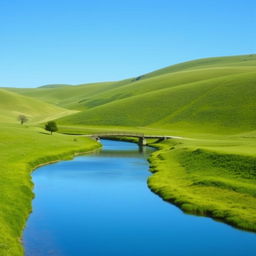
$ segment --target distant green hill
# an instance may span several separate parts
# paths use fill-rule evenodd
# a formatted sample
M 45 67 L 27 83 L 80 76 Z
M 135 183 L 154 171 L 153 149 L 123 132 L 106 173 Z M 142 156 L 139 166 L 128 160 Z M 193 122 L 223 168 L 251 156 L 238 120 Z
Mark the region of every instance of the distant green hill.
M 72 113 L 72 111 L 46 103 L 42 101 L 25 96 L 12 92 L 0 88 L 0 121 L 1 123 L 5 122 L 12 123 L 18 122 L 17 117 L 21 114 L 25 114 L 28 118 L 30 122 L 34 122 L 43 121 L 56 118 Z
M 170 66 L 147 74 L 143 77 L 146 78 L 156 76 L 163 74 L 174 72 L 185 71 L 185 70 L 207 68 L 221 67 L 225 67 L 229 66 L 231 67 L 236 66 L 240 67 L 245 66 L 251 66 L 255 67 L 256 65 L 256 54 L 252 54 L 248 55 L 229 56 L 221 57 L 215 57 L 199 59 L 185 62 Z
M 254 130 L 256 126 L 256 71 L 255 73 L 232 75 L 190 83 L 159 90 L 144 94 L 114 101 L 67 117 L 59 121 L 64 124 L 111 125 L 134 126 L 154 126 L 170 128 L 191 129 L 197 130 L 225 132 L 224 128 L 234 131 Z
M 75 86 L 67 86 L 47 87 L 43 86 L 38 88 L 5 88 L 5 89 L 27 96 L 39 99 L 43 101 L 47 102 L 63 107 L 71 109 L 80 109 L 81 102 L 88 100 L 93 96 L 105 91 L 107 91 L 123 85 L 131 81 L 130 79 L 116 82 L 94 83 L 90 84 L 83 84 Z
M 236 56 L 200 59 L 171 66 L 134 78 L 121 81 L 79 85 L 75 86 L 47 87 L 32 89 L 10 89 L 17 93 L 36 98 L 66 108 L 80 111 L 81 112 L 58 119 L 59 123 L 65 125 L 101 125 L 130 126 L 145 126 L 172 129 L 223 133 L 248 131 L 255 130 L 256 108 L 256 54 Z
M 37 88 L 56 88 L 68 86 L 72 86 L 71 85 L 65 84 L 47 84 L 49 85 L 44 85 Z
M 112 89 L 93 96 L 88 100 L 84 100 L 82 104 L 85 110 L 79 113 L 64 118 L 59 120 L 62 124 L 97 125 L 146 126 L 185 130 L 223 133 L 255 130 L 256 126 L 256 55 L 245 56 L 207 59 L 180 64 L 155 72 L 154 76 L 150 75 L 147 78 Z

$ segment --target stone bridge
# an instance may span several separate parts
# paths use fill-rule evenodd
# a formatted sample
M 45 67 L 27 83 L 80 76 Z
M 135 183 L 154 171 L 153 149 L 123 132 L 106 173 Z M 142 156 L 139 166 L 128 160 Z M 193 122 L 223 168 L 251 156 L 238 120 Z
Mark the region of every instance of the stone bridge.
M 145 146 L 146 144 L 146 139 L 151 139 L 149 138 L 163 140 L 174 138 L 176 137 L 165 135 L 146 135 L 142 133 L 124 132 L 103 132 L 101 133 L 96 133 L 91 135 L 87 135 L 89 136 L 96 139 L 104 138 L 119 137 L 131 137 L 138 138 L 139 140 L 139 145 L 141 146 Z

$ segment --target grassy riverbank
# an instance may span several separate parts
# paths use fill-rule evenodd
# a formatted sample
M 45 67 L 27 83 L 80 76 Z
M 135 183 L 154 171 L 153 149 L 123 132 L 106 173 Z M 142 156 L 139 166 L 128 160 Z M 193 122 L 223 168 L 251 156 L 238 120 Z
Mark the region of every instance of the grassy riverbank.
M 165 200 L 173 203 L 181 208 L 185 212 L 198 215 L 209 216 L 245 230 L 256 231 L 256 218 L 255 214 L 256 210 L 256 163 L 255 150 L 249 152 L 247 146 L 243 144 L 241 140 L 233 140 L 229 145 L 227 140 L 219 141 L 202 140 L 198 141 L 174 140 L 170 140 L 159 144 L 154 145 L 160 149 L 153 154 L 150 159 L 152 175 L 148 180 L 148 184 L 151 189 Z M 234 153 L 234 148 L 236 144 L 236 153 Z M 221 146 L 222 150 L 218 150 Z
M 148 140 L 149 144 L 159 149 L 150 158 L 151 168 L 153 175 L 148 179 L 148 184 L 151 189 L 165 200 L 173 203 L 181 208 L 184 212 L 197 215 L 212 217 L 219 220 L 241 229 L 252 231 L 256 232 L 256 219 L 255 215 L 256 209 L 256 138 L 254 133 L 243 133 L 245 134 L 229 135 L 224 136 L 209 134 L 184 134 L 188 136 L 180 139 L 173 139 L 157 143 L 153 143 L 157 140 Z M 89 132 L 92 127 L 78 127 L 76 132 Z M 137 143 L 137 139 L 133 138 L 114 138 Z M 161 134 L 164 130 L 158 129 L 152 130 L 152 134 Z M 108 130 L 108 127 L 97 127 L 94 131 Z M 135 129 L 140 132 L 149 133 L 147 128 Z M 135 128 L 130 128 L 131 133 Z M 73 129 L 69 127 L 70 131 Z
M 1 124 L 0 129 L 0 146 L 1 156 L 0 179 L 1 188 L 0 199 L 0 256 L 18 256 L 23 255 L 23 250 L 21 242 L 22 231 L 29 213 L 31 212 L 31 201 L 33 197 L 32 189 L 33 187 L 30 174 L 33 169 L 40 165 L 55 161 L 66 159 L 71 159 L 75 153 L 87 152 L 99 147 L 99 144 L 90 139 L 59 134 L 49 135 L 39 128 L 9 124 Z

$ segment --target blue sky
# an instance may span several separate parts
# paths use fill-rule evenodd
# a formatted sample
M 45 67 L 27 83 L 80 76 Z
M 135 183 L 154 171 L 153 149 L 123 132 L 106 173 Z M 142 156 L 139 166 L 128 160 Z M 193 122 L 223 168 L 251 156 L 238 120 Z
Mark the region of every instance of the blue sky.
M 252 53 L 256 53 L 256 1 L 250 0 L 172 0 L 69 0 L 0 0 L 0 86 L 34 87 L 46 84 L 64 83 L 75 84 L 90 82 L 117 80 L 135 76 L 176 63 L 203 57 L 233 55 Z

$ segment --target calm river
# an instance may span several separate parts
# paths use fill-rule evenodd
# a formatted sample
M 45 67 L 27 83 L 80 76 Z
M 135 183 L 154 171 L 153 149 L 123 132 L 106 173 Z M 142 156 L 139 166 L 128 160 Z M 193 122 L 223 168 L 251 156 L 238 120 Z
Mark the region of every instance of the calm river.
M 33 211 L 27 223 L 23 238 L 26 256 L 155 256 L 189 256 L 193 255 L 222 256 L 252 256 L 256 255 L 256 234 L 240 231 L 229 226 L 204 217 L 198 217 L 184 214 L 176 207 L 164 201 L 148 189 L 146 181 L 149 175 L 147 157 L 153 149 L 147 148 L 145 153 L 139 152 L 137 145 L 132 143 L 102 140 L 104 148 L 101 152 L 78 157 L 71 161 L 64 161 L 39 168 L 33 173 L 34 191 L 36 196 L 33 202 Z

